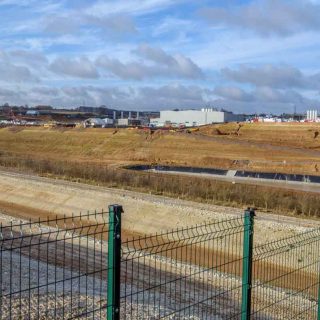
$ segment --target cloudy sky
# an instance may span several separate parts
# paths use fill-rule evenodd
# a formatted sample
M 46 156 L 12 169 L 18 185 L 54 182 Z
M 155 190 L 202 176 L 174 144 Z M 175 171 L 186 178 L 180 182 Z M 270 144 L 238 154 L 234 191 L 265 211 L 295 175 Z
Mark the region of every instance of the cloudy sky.
M 0 103 L 37 105 L 42 104 L 75 107 L 84 104 L 94 106 L 104 105 L 117 108 L 148 110 L 180 108 L 197 108 L 205 106 L 223 107 L 236 112 L 272 112 L 276 113 L 298 111 L 302 112 L 309 108 L 320 107 L 320 0 L 201 0 L 29 0 L 0 0 Z

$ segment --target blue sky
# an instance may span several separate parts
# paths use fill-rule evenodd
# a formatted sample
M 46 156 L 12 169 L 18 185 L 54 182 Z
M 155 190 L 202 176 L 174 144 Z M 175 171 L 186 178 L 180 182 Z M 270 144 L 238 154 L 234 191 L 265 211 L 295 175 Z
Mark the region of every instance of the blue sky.
M 94 106 L 104 105 L 117 108 L 146 110 L 199 108 L 205 106 L 224 108 L 237 112 L 271 112 L 276 113 L 298 111 L 320 107 L 320 0 L 284 0 L 230 1 L 134 0 L 67 0 L 63 1 L 43 0 L 0 0 L 0 103 L 37 105 L 48 104 L 58 107 L 64 106 L 75 107 L 84 104 Z

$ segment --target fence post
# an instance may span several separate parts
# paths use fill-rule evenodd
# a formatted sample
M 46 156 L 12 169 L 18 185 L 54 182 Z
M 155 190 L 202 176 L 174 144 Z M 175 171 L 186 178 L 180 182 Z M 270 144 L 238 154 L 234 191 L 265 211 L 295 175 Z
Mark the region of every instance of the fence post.
M 108 272 L 107 295 L 107 320 L 120 320 L 120 283 L 121 251 L 121 216 L 123 209 L 121 205 L 109 205 L 109 223 L 108 246 Z
M 253 241 L 254 221 L 255 211 L 249 208 L 245 211 L 244 220 L 244 227 L 243 250 L 242 278 L 242 297 L 241 316 L 241 320 L 250 320 L 251 308 L 251 296 L 252 274 L 252 263 Z

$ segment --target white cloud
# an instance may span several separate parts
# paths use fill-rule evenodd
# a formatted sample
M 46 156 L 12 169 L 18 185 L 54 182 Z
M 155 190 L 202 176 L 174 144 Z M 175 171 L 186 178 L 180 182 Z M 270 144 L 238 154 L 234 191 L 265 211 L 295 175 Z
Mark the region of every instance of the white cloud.
M 256 67 L 246 65 L 242 65 L 237 69 L 224 68 L 221 72 L 223 76 L 230 80 L 242 83 L 247 83 L 259 86 L 268 86 L 274 88 L 303 88 L 307 89 L 320 90 L 320 72 L 312 75 L 305 75 L 297 68 L 287 65 L 271 65 L 269 64 Z
M 180 54 L 174 55 L 170 55 L 160 48 L 152 47 L 146 44 L 140 46 L 132 52 L 147 60 L 146 62 L 138 61 L 128 62 L 124 63 L 117 59 L 112 59 L 106 56 L 100 56 L 96 61 L 97 66 L 101 67 L 110 73 L 122 79 L 130 79 L 141 80 L 148 78 L 162 77 L 192 79 L 198 79 L 203 77 L 202 71 L 191 59 Z
M 92 62 L 88 58 L 84 57 L 76 58 L 75 59 L 69 58 L 65 58 L 59 57 L 54 60 L 50 65 L 50 70 L 60 75 L 65 76 L 69 76 L 77 78 L 91 79 L 95 79 L 99 78 L 99 74 L 96 68 Z
M 0 6 L 27 6 L 32 5 L 33 2 L 34 4 L 34 0 L 0 0 Z
M 1 79 L 0 81 L 5 83 L 10 82 L 22 83 L 27 81 L 36 82 L 34 81 L 39 81 L 37 77 L 33 74 L 27 66 L 22 65 L 14 63 L 11 61 L 10 57 L 7 52 L 1 51 L 0 52 L 0 69 Z
M 169 34 L 173 32 L 173 33 L 177 33 L 194 31 L 197 26 L 197 24 L 195 21 L 173 17 L 166 17 L 161 21 L 160 21 L 158 25 L 155 26 L 153 32 L 153 36 L 160 36 Z
M 46 56 L 42 53 L 38 51 L 24 50 L 14 50 L 9 52 L 10 58 L 14 61 L 22 63 L 24 63 L 27 65 L 37 65 L 47 64 L 48 60 Z
M 133 20 L 130 16 L 126 15 L 116 14 L 118 15 L 111 15 L 102 17 L 90 16 L 86 16 L 85 21 L 89 25 L 90 25 L 101 28 L 103 31 L 119 33 L 136 33 L 137 31 L 135 24 Z
M 64 106 L 75 107 L 81 105 L 84 100 L 87 105 L 95 106 L 104 105 L 115 108 L 150 110 L 181 108 L 185 109 L 192 108 L 200 108 L 207 104 L 223 108 L 237 112 L 245 112 L 249 113 L 262 112 L 267 112 L 280 113 L 286 111 L 291 113 L 295 105 L 298 111 L 304 111 L 305 104 L 311 107 L 319 105 L 319 100 L 308 98 L 295 91 L 289 90 L 277 90 L 266 87 L 261 87 L 251 91 L 245 91 L 236 87 L 221 87 L 211 90 L 193 85 L 168 84 L 159 87 L 149 86 L 134 87 L 130 86 L 115 86 L 109 87 L 88 85 L 86 86 L 64 86 L 57 88 L 53 88 L 48 86 L 32 87 L 24 90 L 19 87 L 15 90 L 3 88 L 0 89 L 0 103 L 9 102 L 9 103 L 34 105 L 41 104 L 49 104 L 55 106 Z
M 109 35 L 115 34 L 116 35 L 120 34 L 133 33 L 137 32 L 134 21 L 130 16 L 117 14 L 118 15 L 97 16 L 85 14 L 82 12 L 71 11 L 62 16 L 63 15 L 55 15 L 47 17 L 43 19 L 44 31 L 53 34 L 79 34 L 82 30 L 86 29 L 91 28 L 98 30 L 102 30 L 104 32 L 108 32 Z
M 24 66 L 22 66 L 11 64 L 6 64 L 0 63 L 0 67 L 1 81 L 4 82 L 18 82 L 22 83 L 26 81 L 38 81 L 38 79 L 31 73 L 30 69 Z
M 151 13 L 156 11 L 163 10 L 173 5 L 177 5 L 180 0 L 129 0 L 131 1 L 123 0 L 114 1 L 110 0 L 105 1 L 99 1 L 87 9 L 87 13 L 97 16 L 101 16 L 113 14 L 131 14 L 138 15 Z
M 65 16 L 49 16 L 44 19 L 44 30 L 45 32 L 61 34 L 72 33 L 76 32 L 78 29 L 80 21 L 79 22 L 77 18 Z
M 316 31 L 320 31 L 320 7 L 317 3 L 313 3 L 309 1 L 291 0 L 260 0 L 236 6 L 206 8 L 201 10 L 202 15 L 211 23 L 215 25 L 224 25 L 230 27 L 241 28 L 251 30 L 263 36 L 277 35 L 280 36 L 287 36 L 299 32 L 309 30 Z
M 214 100 L 222 106 L 232 106 L 237 107 L 249 113 L 250 111 L 261 112 L 269 112 L 278 113 L 282 111 L 292 111 L 293 106 L 298 107 L 300 110 L 304 110 L 306 106 L 311 107 L 317 107 L 320 103 L 318 99 L 307 97 L 296 91 L 289 89 L 280 90 L 271 88 L 267 86 L 258 87 L 250 91 L 246 91 L 237 87 L 228 86 L 228 87 L 216 87 L 213 93 L 220 98 Z
M 142 44 L 135 50 L 133 52 L 149 60 L 159 64 L 163 64 L 169 66 L 173 66 L 177 63 L 173 56 L 170 55 L 166 53 L 163 49 L 159 48 L 152 47 L 146 44 Z
M 214 89 L 214 93 L 218 96 L 232 100 L 241 101 L 253 101 L 254 99 L 254 97 L 252 95 L 252 94 L 246 92 L 242 89 L 237 87 L 225 86 L 223 87 L 219 86 Z
M 67 86 L 58 88 L 42 87 L 34 87 L 26 91 L 0 90 L 0 99 L 4 102 L 8 102 L 18 104 L 23 104 L 28 103 L 29 105 L 48 104 L 55 106 L 61 106 L 61 105 L 73 107 L 80 105 L 84 100 L 87 105 L 98 106 L 103 104 L 112 107 L 131 109 L 148 110 L 175 108 L 189 108 L 202 107 L 207 102 L 206 97 L 208 91 L 197 86 L 185 86 L 173 84 L 158 87 L 144 86 L 136 88 L 132 87 L 125 87 L 121 88 L 117 87 L 85 86 Z M 21 94 L 23 91 L 23 99 Z
M 110 58 L 106 56 L 101 56 L 97 58 L 96 63 L 97 66 L 103 69 L 107 72 L 107 75 L 113 75 L 122 79 L 126 80 L 130 79 L 137 80 L 143 80 L 144 78 L 151 77 L 153 73 L 152 68 L 144 66 L 139 63 L 135 62 L 123 63 L 118 59 Z

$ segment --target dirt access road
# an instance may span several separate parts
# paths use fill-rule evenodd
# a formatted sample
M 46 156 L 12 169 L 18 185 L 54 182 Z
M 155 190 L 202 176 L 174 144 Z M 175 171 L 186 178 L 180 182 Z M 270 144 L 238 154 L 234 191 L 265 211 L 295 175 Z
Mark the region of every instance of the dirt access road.
M 123 225 L 125 229 L 133 233 L 144 234 L 149 234 L 174 228 L 216 221 L 221 219 L 243 214 L 243 209 L 211 205 L 129 191 L 82 184 L 11 172 L 0 171 L 0 213 L 18 218 L 37 218 L 64 214 L 69 215 L 80 212 L 105 209 L 106 211 L 108 205 L 117 203 L 123 205 L 125 212 L 123 216 Z M 301 232 L 316 226 L 320 226 L 320 221 L 257 212 L 255 235 L 255 241 L 263 242 Z

